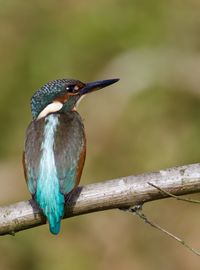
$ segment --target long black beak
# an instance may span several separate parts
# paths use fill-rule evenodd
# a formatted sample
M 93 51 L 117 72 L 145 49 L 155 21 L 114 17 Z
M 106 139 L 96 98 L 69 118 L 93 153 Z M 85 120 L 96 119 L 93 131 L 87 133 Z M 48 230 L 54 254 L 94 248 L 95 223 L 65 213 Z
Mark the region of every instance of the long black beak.
M 98 90 L 108 86 L 120 80 L 118 79 L 110 79 L 106 80 L 96 81 L 94 82 L 86 83 L 85 87 L 80 90 L 80 94 L 82 95 Z

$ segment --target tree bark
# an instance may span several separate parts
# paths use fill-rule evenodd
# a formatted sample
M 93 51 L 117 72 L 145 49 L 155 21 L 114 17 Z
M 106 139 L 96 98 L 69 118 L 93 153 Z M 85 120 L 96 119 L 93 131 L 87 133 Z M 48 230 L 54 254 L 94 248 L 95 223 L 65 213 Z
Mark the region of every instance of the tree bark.
M 157 200 L 168 197 L 168 195 L 149 184 L 151 183 L 175 195 L 182 195 L 200 192 L 200 164 L 193 164 L 172 168 L 153 173 L 149 173 L 133 176 L 124 177 L 99 183 L 87 185 L 88 186 L 79 187 L 70 195 L 66 201 L 66 209 L 64 218 L 67 218 L 93 212 L 117 208 L 126 208 L 137 205 L 143 204 L 150 201 Z M 0 235 L 12 234 L 13 236 L 16 232 L 38 226 L 46 223 L 46 219 L 33 200 L 28 201 L 24 201 L 9 205 L 0 207 Z

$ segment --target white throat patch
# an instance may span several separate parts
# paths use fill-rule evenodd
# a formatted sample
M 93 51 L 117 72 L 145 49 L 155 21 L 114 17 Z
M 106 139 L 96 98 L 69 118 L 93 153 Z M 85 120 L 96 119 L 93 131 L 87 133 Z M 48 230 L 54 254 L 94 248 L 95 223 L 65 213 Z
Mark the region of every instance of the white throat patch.
M 63 106 L 63 104 L 62 103 L 58 101 L 54 101 L 54 102 L 46 106 L 40 113 L 37 118 L 37 120 L 38 120 L 45 117 L 51 113 L 53 113 L 61 110 Z
M 80 103 L 82 100 L 86 95 L 82 95 L 77 102 L 75 106 L 76 107 L 78 107 Z

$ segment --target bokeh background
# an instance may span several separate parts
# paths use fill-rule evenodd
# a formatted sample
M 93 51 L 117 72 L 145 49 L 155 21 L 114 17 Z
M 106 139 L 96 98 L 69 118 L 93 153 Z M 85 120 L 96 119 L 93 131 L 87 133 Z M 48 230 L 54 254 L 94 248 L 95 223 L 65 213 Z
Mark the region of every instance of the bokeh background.
M 0 170 L 0 205 L 8 204 L 30 198 L 24 180 L 21 159 L 26 127 L 31 119 L 29 100 L 35 90 L 50 80 L 58 78 L 75 78 L 85 81 L 120 77 L 119 83 L 89 96 L 80 104 L 79 111 L 84 119 L 88 141 L 87 159 L 82 179 L 82 184 L 107 180 L 117 177 L 157 170 L 173 166 L 198 162 L 200 158 L 199 140 L 200 136 L 200 2 L 196 0 L 141 1 L 137 0 L 66 1 L 46 0 L 39 1 L 11 0 L 0 0 Z M 5 236 L 0 239 L 0 270 L 7 270 L 88 269 L 106 270 L 111 269 L 119 270 L 170 269 L 199 269 L 200 259 L 180 245 L 135 217 L 116 210 L 112 210 L 68 219 L 62 222 L 62 231 L 58 237 L 50 235 L 46 225 L 19 233 L 15 237 Z M 145 204 L 144 211 L 153 220 L 184 239 L 194 247 L 200 249 L 200 216 L 199 207 L 170 199 Z

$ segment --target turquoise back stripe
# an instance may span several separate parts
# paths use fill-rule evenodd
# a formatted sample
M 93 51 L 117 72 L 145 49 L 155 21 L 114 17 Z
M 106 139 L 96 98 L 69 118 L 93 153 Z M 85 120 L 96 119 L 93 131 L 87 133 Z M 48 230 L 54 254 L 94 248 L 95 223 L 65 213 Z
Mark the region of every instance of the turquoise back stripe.
M 45 120 L 44 136 L 44 140 L 41 146 L 42 155 L 41 156 L 38 181 L 37 180 L 36 200 L 46 216 L 49 222 L 50 230 L 53 234 L 58 234 L 60 230 L 60 222 L 64 213 L 64 195 L 60 191 L 59 180 L 57 176 L 53 149 L 54 145 L 54 138 L 57 127 L 59 123 L 59 115 L 53 114 L 47 116 Z

